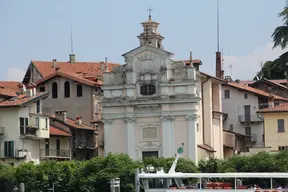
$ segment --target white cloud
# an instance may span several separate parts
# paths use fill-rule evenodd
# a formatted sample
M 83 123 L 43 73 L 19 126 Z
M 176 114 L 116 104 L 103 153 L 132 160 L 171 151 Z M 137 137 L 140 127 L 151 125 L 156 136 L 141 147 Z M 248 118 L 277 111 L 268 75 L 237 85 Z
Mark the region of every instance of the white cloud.
M 246 80 L 253 79 L 256 74 L 261 68 L 261 62 L 265 63 L 265 61 L 277 59 L 280 55 L 288 50 L 281 50 L 281 48 L 278 48 L 272 49 L 274 43 L 270 42 L 268 44 L 262 47 L 257 48 L 251 53 L 247 55 L 243 56 L 224 56 L 224 65 L 225 75 L 231 75 L 231 68 L 228 67 L 232 64 L 232 77 L 236 79 Z
M 18 81 L 22 82 L 23 78 L 25 74 L 25 71 L 19 68 L 13 67 L 9 67 L 11 68 L 8 68 L 6 79 L 8 81 Z

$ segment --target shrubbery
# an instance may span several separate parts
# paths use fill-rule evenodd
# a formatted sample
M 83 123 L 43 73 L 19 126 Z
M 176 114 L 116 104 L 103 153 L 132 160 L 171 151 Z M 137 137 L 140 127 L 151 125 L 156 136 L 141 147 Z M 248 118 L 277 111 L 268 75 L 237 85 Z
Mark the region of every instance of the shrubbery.
M 39 165 L 35 165 L 31 163 L 23 164 L 17 167 L 12 167 L 8 165 L 0 165 L 0 191 L 4 191 L 4 187 L 18 185 L 23 182 L 25 186 L 26 191 L 48 191 L 54 184 L 56 192 L 86 192 L 109 191 L 110 184 L 109 183 L 112 178 L 119 177 L 121 181 L 121 191 L 125 192 L 134 191 L 134 173 L 136 168 L 142 168 L 152 164 L 155 167 L 163 167 L 166 172 L 168 171 L 173 162 L 174 158 L 146 158 L 143 162 L 131 160 L 128 156 L 123 154 L 115 155 L 110 154 L 106 157 L 97 157 L 87 161 L 78 162 L 76 161 L 67 161 L 61 162 L 47 161 L 43 162 Z M 180 172 L 239 172 L 288 172 L 288 152 L 282 152 L 277 154 L 259 153 L 253 156 L 234 156 L 233 158 L 226 160 L 211 159 L 206 161 L 200 161 L 197 168 L 192 161 L 185 159 L 179 159 L 176 170 Z M 260 181 L 255 180 L 249 180 L 250 183 L 256 183 Z M 275 182 L 283 184 L 283 180 Z

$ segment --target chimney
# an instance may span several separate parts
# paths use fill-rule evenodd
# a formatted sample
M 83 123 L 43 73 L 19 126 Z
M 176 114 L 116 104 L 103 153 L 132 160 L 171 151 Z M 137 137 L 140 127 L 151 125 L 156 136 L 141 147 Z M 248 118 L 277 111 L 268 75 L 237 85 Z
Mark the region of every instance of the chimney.
M 82 123 L 82 118 L 83 117 L 80 116 L 76 117 L 76 121 L 78 125 L 81 125 Z
M 274 99 L 272 95 L 270 93 L 270 96 L 268 100 L 268 107 L 271 108 L 269 107 L 274 107 Z
M 60 120 L 61 121 L 66 122 L 67 118 L 67 111 L 63 110 L 57 110 L 56 112 L 55 110 L 55 115 L 56 119 Z
M 216 52 L 216 77 L 221 78 L 223 78 L 222 74 L 220 73 L 222 73 L 222 69 L 221 56 L 221 52 Z M 224 70 L 223 73 L 224 75 Z
M 75 54 L 69 54 L 69 62 L 72 64 L 76 62 Z
M 57 68 L 57 60 L 56 59 L 52 59 L 52 68 Z
M 105 69 L 105 64 L 102 60 L 100 63 L 100 68 L 103 72 Z
M 105 59 L 105 72 L 108 72 L 108 61 L 106 56 Z
M 36 95 L 36 85 L 31 83 L 29 84 L 28 84 L 26 88 L 27 88 L 26 92 L 26 96 L 28 97 L 32 97 Z

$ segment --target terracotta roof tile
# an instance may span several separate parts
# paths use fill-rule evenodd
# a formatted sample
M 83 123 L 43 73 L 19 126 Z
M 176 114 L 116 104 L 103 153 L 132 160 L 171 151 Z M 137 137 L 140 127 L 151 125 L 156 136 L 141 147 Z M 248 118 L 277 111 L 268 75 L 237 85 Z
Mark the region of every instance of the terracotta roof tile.
M 12 89 L 18 91 L 21 85 L 22 86 L 23 86 L 21 82 L 11 81 L 0 81 L 0 88 L 5 88 Z
M 55 127 L 50 125 L 50 135 L 62 136 L 71 137 L 71 134 L 65 132 Z
M 286 98 L 285 98 L 272 94 L 266 92 L 249 86 L 236 83 L 232 83 L 228 82 L 227 84 L 223 84 L 224 86 L 226 85 L 227 87 L 227 85 L 232 87 L 246 91 L 259 95 L 266 97 L 272 97 L 277 100 L 279 100 L 288 101 L 288 99 Z
M 48 80 L 53 78 L 57 76 L 65 77 L 65 78 L 73 80 L 78 82 L 81 83 L 91 86 L 98 86 L 102 85 L 102 83 L 101 81 L 97 82 L 83 77 L 83 76 L 75 74 L 75 73 L 63 71 L 62 70 L 58 70 L 56 71 L 55 71 L 49 75 L 38 81 L 35 83 L 38 85 L 47 81 Z M 96 81 L 96 78 L 95 79 Z
M 187 65 L 187 64 L 190 64 L 190 60 L 178 60 L 178 61 L 181 61 L 184 62 Z M 192 60 L 193 63 L 198 63 L 201 64 L 202 62 L 201 60 Z M 176 62 L 178 62 L 176 61 Z
M 5 88 L 1 88 L 0 86 L 0 95 L 2 95 L 12 97 L 17 96 L 17 94 L 15 90 L 13 89 Z
M 70 62 L 56 62 L 57 68 L 61 69 L 63 71 L 73 73 L 84 73 L 87 75 L 93 75 L 98 74 L 102 75 L 103 74 L 103 70 L 101 70 L 101 66 L 100 62 L 76 62 L 71 64 Z M 55 72 L 55 68 L 53 68 L 53 64 L 52 62 L 42 61 L 31 61 L 41 74 L 44 78 L 45 77 Z M 121 64 L 109 63 L 108 64 L 108 71 L 111 71 L 114 66 L 118 66 Z
M 268 108 L 263 109 L 258 111 L 260 113 L 267 113 L 272 112 L 270 113 L 281 112 L 288 112 L 288 103 L 286 103 L 276 106 Z
M 73 119 L 69 117 L 67 117 L 66 122 L 64 122 L 56 118 L 57 117 L 53 114 L 44 114 L 50 117 L 51 119 L 58 120 L 56 121 L 69 125 L 67 126 L 71 126 L 79 129 L 92 130 L 97 130 L 94 127 L 87 125 L 83 123 L 79 125 L 76 120 Z
M 29 97 L 24 94 L 13 97 L 11 99 L 0 102 L 0 107 L 15 107 L 20 106 L 25 103 L 40 97 L 48 95 L 48 92 L 39 92 L 41 93 L 37 93 L 35 96 Z

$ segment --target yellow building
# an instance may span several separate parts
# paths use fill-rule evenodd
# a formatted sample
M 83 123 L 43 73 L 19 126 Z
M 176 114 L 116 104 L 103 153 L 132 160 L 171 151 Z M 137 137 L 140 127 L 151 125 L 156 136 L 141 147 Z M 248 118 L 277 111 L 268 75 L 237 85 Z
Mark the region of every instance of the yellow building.
M 265 148 L 271 148 L 268 150 L 272 152 L 275 151 L 284 150 L 288 150 L 288 103 L 287 103 L 280 105 L 260 110 L 261 111 L 257 112 L 262 114 L 264 118 L 264 132 L 265 144 Z

